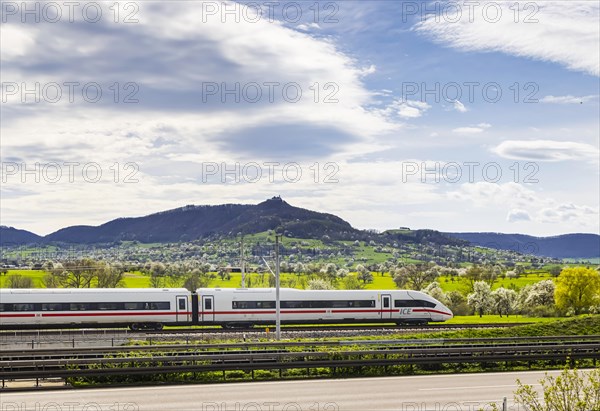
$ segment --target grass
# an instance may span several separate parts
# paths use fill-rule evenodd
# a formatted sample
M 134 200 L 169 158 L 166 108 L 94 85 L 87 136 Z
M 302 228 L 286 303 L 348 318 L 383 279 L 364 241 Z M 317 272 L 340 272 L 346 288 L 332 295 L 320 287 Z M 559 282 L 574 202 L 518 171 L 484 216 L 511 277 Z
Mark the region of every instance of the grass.
M 388 290 L 397 289 L 396 285 L 394 282 L 392 277 L 387 273 L 382 276 L 378 273 L 373 273 L 373 282 L 366 285 L 364 289 L 373 290 Z
M 484 315 L 481 317 L 478 315 L 473 315 L 469 316 L 456 316 L 452 319 L 444 323 L 447 324 L 485 324 L 492 323 L 490 324 L 517 323 L 542 323 L 555 321 L 557 319 L 555 318 L 529 317 L 520 315 L 503 316 L 495 315 Z
M 573 318 L 561 319 L 531 319 L 534 320 L 541 320 L 531 324 L 506 328 L 480 329 L 474 329 L 426 334 L 417 334 L 415 338 L 487 338 L 510 337 L 536 337 L 551 336 L 574 335 L 593 335 L 600 334 L 600 315 L 584 315 Z
M 6 274 L 0 276 L 0 288 L 7 288 L 8 277 L 11 275 L 21 275 L 25 277 L 29 277 L 32 278 L 34 287 L 39 288 L 45 287 L 42 281 L 46 273 L 45 271 L 41 270 L 9 270 Z
M 394 256 L 390 253 L 378 252 L 374 251 L 374 247 L 362 245 L 356 248 L 355 260 L 358 261 L 370 264 L 377 263 L 382 263 L 392 258 Z
M 500 279 L 495 282 L 492 288 L 495 289 L 501 287 L 519 289 L 528 284 L 531 284 L 543 280 L 553 278 L 548 274 L 531 274 L 515 279 Z M 7 277 L 14 274 L 19 274 L 33 279 L 35 287 L 43 287 L 42 279 L 46 273 L 42 270 L 9 270 L 7 274 L 0 276 L 0 288 L 7 287 Z M 366 284 L 364 288 L 368 290 L 392 290 L 397 288 L 392 277 L 389 273 L 382 274 L 381 273 L 373 273 L 373 282 Z M 150 277 L 137 271 L 125 273 L 122 286 L 126 288 L 145 288 L 150 287 Z M 445 276 L 441 276 L 437 280 L 445 292 L 456 290 L 463 292 L 468 291 L 468 282 L 464 278 Z M 241 273 L 230 273 L 229 279 L 222 279 L 218 276 L 210 281 L 208 287 L 221 288 L 237 288 L 241 286 Z M 254 287 L 263 279 L 266 284 L 271 273 L 247 273 L 246 278 L 251 280 Z M 281 273 L 281 281 L 284 287 L 288 281 L 296 279 L 296 274 L 288 273 Z
M 145 275 L 139 272 L 131 272 L 129 273 L 125 273 L 123 279 L 123 283 L 125 288 L 150 288 L 150 277 Z
M 518 278 L 505 278 L 497 279 L 493 284 L 492 289 L 496 289 L 501 287 L 518 290 L 526 285 L 553 278 L 550 274 L 545 273 L 543 274 L 531 274 L 523 275 Z M 469 289 L 469 281 L 461 277 L 441 276 L 437 280 L 440 284 L 441 288 L 446 292 L 453 291 L 467 292 Z

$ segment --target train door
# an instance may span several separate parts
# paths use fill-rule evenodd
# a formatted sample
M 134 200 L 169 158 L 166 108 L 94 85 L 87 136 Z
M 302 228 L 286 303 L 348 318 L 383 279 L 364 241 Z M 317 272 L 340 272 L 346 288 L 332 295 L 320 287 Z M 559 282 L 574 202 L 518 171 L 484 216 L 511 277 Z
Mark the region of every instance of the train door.
M 202 321 L 206 321 L 210 322 L 214 321 L 214 300 L 213 296 L 209 296 L 203 295 L 202 298 L 202 304 L 201 309 L 202 317 Z
M 179 322 L 188 322 L 189 320 L 188 300 L 187 296 L 177 296 L 177 303 L 176 307 L 177 307 L 176 321 Z
M 391 295 L 387 294 L 382 294 L 381 297 L 381 318 L 384 319 L 392 318 L 391 297 Z

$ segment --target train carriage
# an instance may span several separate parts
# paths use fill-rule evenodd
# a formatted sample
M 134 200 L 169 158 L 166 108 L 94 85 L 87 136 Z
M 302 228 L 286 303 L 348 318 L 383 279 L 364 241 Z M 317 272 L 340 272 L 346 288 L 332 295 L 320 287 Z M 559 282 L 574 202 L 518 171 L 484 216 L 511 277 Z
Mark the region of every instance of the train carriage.
M 426 294 L 416 291 L 394 290 L 302 290 L 283 288 L 280 291 L 280 318 L 282 323 L 333 323 L 368 322 L 394 322 L 400 324 L 425 324 L 429 322 L 445 321 L 453 317 L 452 312 L 438 301 Z M 199 310 L 198 315 L 198 322 L 220 324 L 226 326 L 249 326 L 255 324 L 273 324 L 276 316 L 275 297 L 275 290 L 270 288 L 256 289 L 205 289 L 197 289 Z
M 0 289 L 0 328 L 44 328 L 128 326 L 132 329 L 159 329 L 166 325 L 221 325 L 225 327 L 247 327 L 257 324 L 274 324 L 276 320 L 276 289 L 234 289 L 202 288 L 193 293 L 185 289 L 123 289 Z M 448 320 L 453 316 L 452 312 L 440 302 L 422 292 L 406 290 L 302 290 L 282 288 L 280 292 L 280 316 L 282 324 L 301 323 L 372 323 L 423 324 Z
M 16 326 L 23 328 L 78 326 L 100 326 L 129 325 L 132 329 L 151 328 L 159 329 L 165 324 L 189 324 L 192 318 L 190 292 L 185 289 L 102 289 L 0 289 L 0 328 L 12 328 Z

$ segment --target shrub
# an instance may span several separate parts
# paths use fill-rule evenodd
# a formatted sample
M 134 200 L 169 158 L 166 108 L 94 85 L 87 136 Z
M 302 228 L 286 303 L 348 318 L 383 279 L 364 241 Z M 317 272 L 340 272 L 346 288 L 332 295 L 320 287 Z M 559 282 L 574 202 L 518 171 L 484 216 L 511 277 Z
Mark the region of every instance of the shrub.
M 530 385 L 524 385 L 517 379 L 518 388 L 515 392 L 515 401 L 525 406 L 527 410 L 534 411 L 600 411 L 600 370 L 596 369 L 585 373 L 575 370 L 565 369 L 558 377 L 554 377 L 546 375 L 544 379 L 540 380 L 543 393 L 543 400 L 538 399 L 539 393 Z

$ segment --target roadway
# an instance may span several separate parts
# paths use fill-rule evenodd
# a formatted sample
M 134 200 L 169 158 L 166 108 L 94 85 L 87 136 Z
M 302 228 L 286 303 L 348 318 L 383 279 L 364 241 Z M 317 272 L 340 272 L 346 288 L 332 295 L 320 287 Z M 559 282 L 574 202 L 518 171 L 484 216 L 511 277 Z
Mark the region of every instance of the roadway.
M 191 410 L 212 411 L 330 411 L 344 410 L 459 411 L 491 410 L 490 402 L 501 404 L 503 397 L 508 397 L 509 410 L 525 410 L 513 404 L 513 391 L 517 388 L 516 379 L 539 388 L 538 380 L 544 377 L 544 371 L 466 374 L 323 380 L 312 380 L 164 386 L 56 390 L 0 393 L 0 411 L 73 411 L 77 410 L 94 411 L 100 410 L 117 411 Z M 549 371 L 550 375 L 557 375 L 560 371 Z

